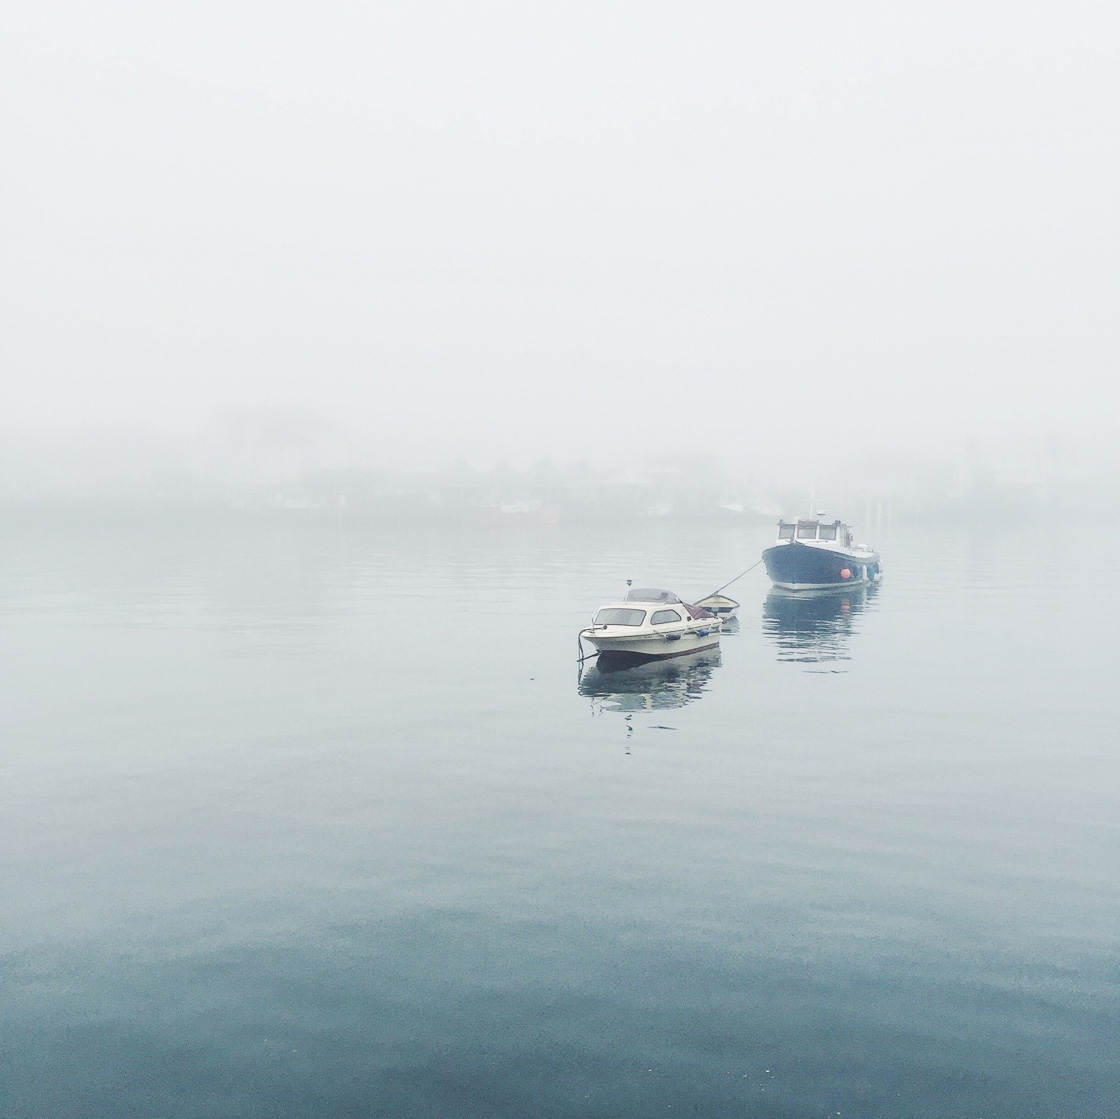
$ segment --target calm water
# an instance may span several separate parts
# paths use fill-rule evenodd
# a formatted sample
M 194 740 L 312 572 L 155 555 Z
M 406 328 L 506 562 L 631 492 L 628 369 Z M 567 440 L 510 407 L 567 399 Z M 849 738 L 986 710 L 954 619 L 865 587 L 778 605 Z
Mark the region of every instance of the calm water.
M 880 536 L 886 579 L 874 592 L 801 603 L 770 595 L 761 568 L 734 585 L 742 620 L 716 653 L 625 674 L 576 669 L 576 629 L 629 578 L 700 596 L 756 559 L 771 530 L 703 525 L 411 534 L 300 523 L 12 529 L 0 556 L 2 948 L 0 1114 L 19 1117 L 228 1116 L 823 1116 L 1112 1117 L 1120 1113 L 1120 955 L 1116 546 L 1087 547 L 1075 529 L 895 529 Z

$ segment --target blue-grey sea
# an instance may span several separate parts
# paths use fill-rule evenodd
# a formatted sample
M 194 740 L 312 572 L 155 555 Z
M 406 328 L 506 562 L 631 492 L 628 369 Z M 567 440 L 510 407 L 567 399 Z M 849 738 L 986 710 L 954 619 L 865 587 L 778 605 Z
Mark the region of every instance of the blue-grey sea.
M 11 524 L 0 553 L 0 1114 L 10 1119 L 279 1117 L 919 1117 L 1112 1119 L 1120 1113 L 1120 592 L 1114 543 L 1088 522 L 859 525 L 883 551 L 884 581 L 869 591 L 793 602 L 771 594 L 761 567 L 728 588 L 743 605 L 719 652 L 617 673 L 577 665 L 577 630 L 630 579 L 697 598 L 753 563 L 773 537 L 769 524 L 653 521 L 619 526 L 383 527 L 292 514 L 267 518 Z

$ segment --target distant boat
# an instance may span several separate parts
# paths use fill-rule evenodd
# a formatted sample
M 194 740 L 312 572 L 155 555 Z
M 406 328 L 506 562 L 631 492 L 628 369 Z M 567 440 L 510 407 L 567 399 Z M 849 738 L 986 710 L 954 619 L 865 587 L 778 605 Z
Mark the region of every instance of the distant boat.
M 725 621 L 733 619 L 741 603 L 729 597 L 719 594 L 713 594 L 696 602 L 697 606 L 709 611 Z
M 591 625 L 581 630 L 578 637 L 594 646 L 601 655 L 638 660 L 661 659 L 683 655 L 718 646 L 722 621 L 708 610 L 686 603 L 672 592 L 659 589 L 642 588 L 629 590 L 623 601 L 604 605 L 596 613 Z
M 849 525 L 839 520 L 824 520 L 824 513 L 809 517 L 779 521 L 777 543 L 763 552 L 766 570 L 774 586 L 789 591 L 817 590 L 876 582 L 881 576 L 881 561 L 877 551 L 865 545 L 856 543 Z

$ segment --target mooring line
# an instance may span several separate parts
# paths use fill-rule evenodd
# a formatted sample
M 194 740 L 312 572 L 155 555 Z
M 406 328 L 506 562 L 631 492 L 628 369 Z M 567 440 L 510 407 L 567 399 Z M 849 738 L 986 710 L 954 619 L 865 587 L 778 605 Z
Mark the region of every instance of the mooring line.
M 761 558 L 756 562 L 723 585 L 704 597 L 712 597 L 718 594 L 748 573 L 765 561 Z

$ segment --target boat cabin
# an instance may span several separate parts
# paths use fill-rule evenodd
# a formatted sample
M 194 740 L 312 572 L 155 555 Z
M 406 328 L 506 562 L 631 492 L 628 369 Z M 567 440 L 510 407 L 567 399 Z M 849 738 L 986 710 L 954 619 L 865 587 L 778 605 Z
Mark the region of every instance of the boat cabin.
M 593 625 L 619 625 L 636 627 L 648 624 L 654 627 L 713 617 L 710 611 L 685 603 L 674 593 L 666 590 L 646 588 L 632 588 L 627 593 L 623 603 L 632 605 L 618 605 L 604 606 L 594 616 Z
M 850 527 L 837 519 L 828 523 L 820 518 L 800 518 L 795 521 L 780 520 L 778 532 L 778 542 L 821 542 L 850 548 L 855 541 Z

